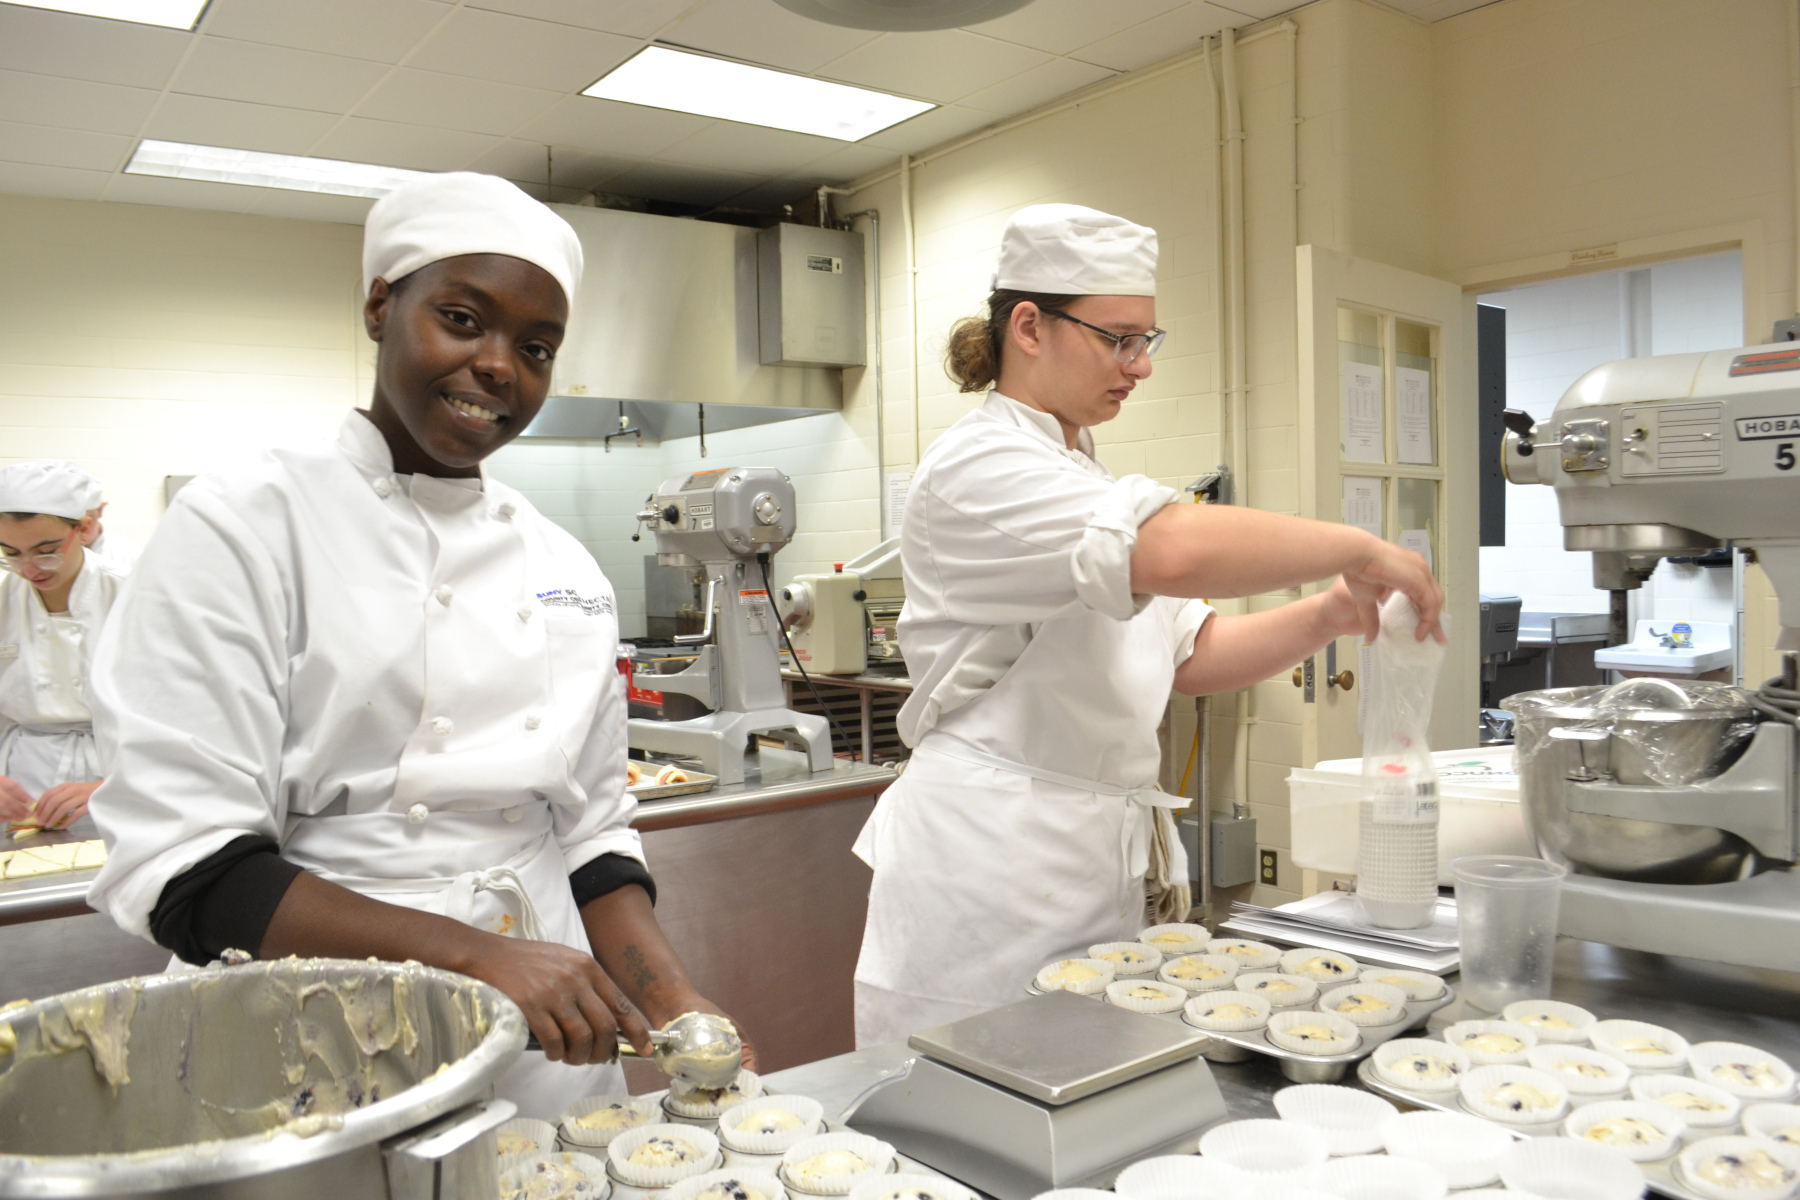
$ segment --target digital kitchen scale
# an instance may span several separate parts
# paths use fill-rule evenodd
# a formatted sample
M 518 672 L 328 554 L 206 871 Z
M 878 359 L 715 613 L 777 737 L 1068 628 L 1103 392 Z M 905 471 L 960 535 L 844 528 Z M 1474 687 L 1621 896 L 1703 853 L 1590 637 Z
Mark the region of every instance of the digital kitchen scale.
M 843 1118 L 848 1127 L 892 1143 L 900 1152 L 1001 1200 L 1026 1200 L 1047 1190 L 1073 1186 L 1108 1187 L 1121 1168 L 1149 1155 L 1193 1151 L 1200 1134 L 1226 1116 L 1224 1099 L 1201 1054 L 1211 1038 L 1204 1032 L 1058 991 L 914 1034 L 908 1044 L 919 1055 L 865 1096 Z

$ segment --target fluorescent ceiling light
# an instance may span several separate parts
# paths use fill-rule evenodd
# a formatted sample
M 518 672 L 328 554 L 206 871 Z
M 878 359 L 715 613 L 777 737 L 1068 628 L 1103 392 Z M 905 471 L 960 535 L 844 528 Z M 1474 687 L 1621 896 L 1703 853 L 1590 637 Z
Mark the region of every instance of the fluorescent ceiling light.
M 933 108 L 933 104 L 760 67 L 654 46 L 645 49 L 584 91 L 585 95 L 854 142 Z
M 9 4 L 185 30 L 193 30 L 208 0 L 5 0 Z
M 125 168 L 125 173 L 248 185 L 351 196 L 378 198 L 424 172 L 320 158 L 277 154 L 144 139 Z

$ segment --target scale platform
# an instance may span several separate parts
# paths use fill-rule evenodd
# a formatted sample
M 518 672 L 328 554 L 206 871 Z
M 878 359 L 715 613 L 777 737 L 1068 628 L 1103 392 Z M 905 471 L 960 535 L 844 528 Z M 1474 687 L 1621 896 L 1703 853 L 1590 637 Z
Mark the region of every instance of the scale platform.
M 1109 1187 L 1120 1169 L 1148 1155 L 1192 1151 L 1201 1133 L 1227 1116 L 1223 1097 L 1201 1054 L 1212 1039 L 1202 1031 L 1055 991 L 914 1035 L 908 1043 L 920 1056 L 865 1096 L 843 1119 L 849 1127 L 892 1143 L 900 1152 L 1001 1200 L 1023 1200 L 1063 1186 Z

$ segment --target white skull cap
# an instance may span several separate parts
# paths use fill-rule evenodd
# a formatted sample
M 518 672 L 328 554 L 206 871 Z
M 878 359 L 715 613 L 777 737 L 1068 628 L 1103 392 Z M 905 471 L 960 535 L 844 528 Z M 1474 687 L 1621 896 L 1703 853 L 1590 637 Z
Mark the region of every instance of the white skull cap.
M 0 513 L 26 513 L 51 515 L 78 521 L 102 503 L 103 493 L 100 483 L 85 471 L 64 460 L 34 460 L 0 466 Z
M 572 306 L 583 273 L 583 254 L 577 235 L 567 222 L 509 181 L 494 176 L 466 171 L 423 175 L 404 184 L 377 201 L 366 218 L 363 248 L 363 281 L 366 292 L 378 276 L 391 284 L 432 263 L 463 255 L 489 253 L 520 258 L 542 268 L 557 281 Z
M 991 288 L 1066 295 L 1108 295 L 1155 296 L 1158 240 L 1155 230 L 1091 208 L 1069 204 L 1041 204 L 1021 209 L 1010 218 L 1003 234 L 998 265 Z

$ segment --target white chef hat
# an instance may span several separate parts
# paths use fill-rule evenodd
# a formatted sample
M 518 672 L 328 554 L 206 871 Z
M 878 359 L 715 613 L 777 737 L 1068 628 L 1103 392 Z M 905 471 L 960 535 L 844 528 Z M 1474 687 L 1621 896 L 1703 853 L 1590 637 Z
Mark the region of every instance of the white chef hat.
M 998 267 L 993 277 L 992 289 L 1071 295 L 1155 296 L 1158 241 L 1155 230 L 1091 208 L 1070 204 L 1040 204 L 1021 209 L 1010 218 L 1002 236 Z
M 363 251 L 364 291 L 379 277 L 393 283 L 427 265 L 455 256 L 490 253 L 516 257 L 539 266 L 559 282 L 571 306 L 583 273 L 583 255 L 578 238 L 568 223 L 509 181 L 490 175 L 468 172 L 427 174 L 405 183 L 376 202 L 366 218 Z
M 100 483 L 86 472 L 64 460 L 35 460 L 0 466 L 0 513 L 27 513 L 52 515 L 78 521 L 102 503 L 103 495 Z

